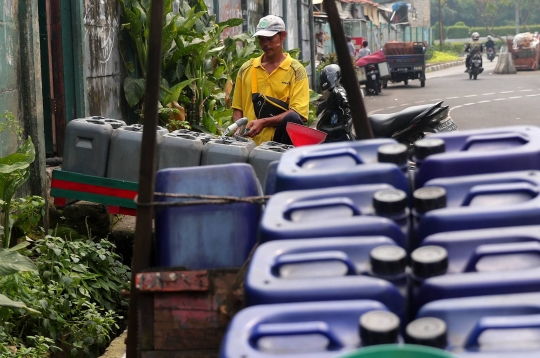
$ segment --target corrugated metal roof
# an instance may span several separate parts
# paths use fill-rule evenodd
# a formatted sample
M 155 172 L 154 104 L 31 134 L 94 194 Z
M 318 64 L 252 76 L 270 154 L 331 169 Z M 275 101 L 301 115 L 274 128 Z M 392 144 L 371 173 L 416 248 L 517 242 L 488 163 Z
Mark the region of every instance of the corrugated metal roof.
M 379 4 L 371 0 L 340 0 L 341 2 L 352 3 L 359 3 L 367 5 L 371 5 L 377 7 L 378 7 Z

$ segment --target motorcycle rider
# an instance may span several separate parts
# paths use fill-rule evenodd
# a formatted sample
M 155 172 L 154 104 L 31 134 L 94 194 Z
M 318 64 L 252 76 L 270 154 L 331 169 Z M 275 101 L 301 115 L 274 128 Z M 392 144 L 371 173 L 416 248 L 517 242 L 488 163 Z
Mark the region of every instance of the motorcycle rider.
M 495 44 L 491 37 L 492 36 L 488 36 L 486 41 L 485 46 L 487 50 L 492 49 L 494 55 L 496 54 L 495 51 Z
M 469 52 L 466 58 L 466 70 L 463 72 L 467 73 L 469 72 L 471 63 L 471 60 L 474 55 L 475 54 L 479 52 L 483 52 L 483 47 L 480 41 L 479 42 L 480 36 L 478 32 L 474 32 L 471 36 L 471 42 L 467 43 L 465 48 L 465 52 Z

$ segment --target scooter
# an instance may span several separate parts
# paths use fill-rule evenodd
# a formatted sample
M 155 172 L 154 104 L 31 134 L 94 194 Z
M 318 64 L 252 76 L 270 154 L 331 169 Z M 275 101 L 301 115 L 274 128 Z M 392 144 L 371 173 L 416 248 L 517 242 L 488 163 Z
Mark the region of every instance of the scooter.
M 422 138 L 428 133 L 448 132 L 457 130 L 457 126 L 449 116 L 449 106 L 442 106 L 443 100 L 437 103 L 410 107 L 399 112 L 386 114 L 376 114 L 369 117 L 370 124 L 375 138 L 393 138 L 402 143 L 409 145 Z M 325 143 L 341 141 L 356 140 L 352 128 L 352 118 L 346 93 L 339 83 L 340 71 L 337 65 L 328 65 L 321 74 L 321 81 L 325 81 L 325 85 L 320 84 L 322 88 L 329 88 L 330 92 L 328 98 L 317 106 L 317 120 L 316 129 L 328 133 Z M 328 70 L 328 66 L 334 66 Z
M 495 52 L 493 48 L 487 48 L 487 58 L 491 63 L 495 58 Z
M 483 72 L 482 62 L 482 58 L 481 54 L 477 52 L 472 57 L 470 61 L 470 67 L 468 72 L 469 74 L 469 79 L 473 79 L 476 80 L 479 74 Z
M 366 80 L 366 88 L 367 92 L 371 94 L 378 95 L 381 91 L 381 83 L 380 76 L 377 64 L 372 63 L 365 66 Z

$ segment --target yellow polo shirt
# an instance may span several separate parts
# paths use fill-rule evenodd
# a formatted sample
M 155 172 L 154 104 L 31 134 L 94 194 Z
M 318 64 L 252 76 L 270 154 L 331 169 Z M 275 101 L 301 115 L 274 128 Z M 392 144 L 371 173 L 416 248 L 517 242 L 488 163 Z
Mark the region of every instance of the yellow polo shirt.
M 233 99 L 232 108 L 237 109 L 242 111 L 244 116 L 250 121 L 257 119 L 254 110 L 252 99 L 252 88 L 251 84 L 252 78 L 252 70 L 257 71 L 257 86 L 258 92 L 281 100 L 289 104 L 289 109 L 293 110 L 299 114 L 303 118 L 307 119 L 309 112 L 309 86 L 307 74 L 303 65 L 298 61 L 286 54 L 285 60 L 272 73 L 268 74 L 261 64 L 262 56 L 250 60 L 243 64 L 239 71 L 237 76 Z M 263 142 L 273 140 L 275 127 L 266 127 L 256 136 L 252 138 L 258 146 Z

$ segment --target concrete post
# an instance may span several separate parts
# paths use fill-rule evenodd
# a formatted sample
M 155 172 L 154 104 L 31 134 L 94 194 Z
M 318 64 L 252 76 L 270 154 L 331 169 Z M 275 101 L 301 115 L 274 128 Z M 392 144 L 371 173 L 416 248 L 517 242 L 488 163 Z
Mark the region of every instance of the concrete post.
M 29 188 L 32 195 L 39 195 L 46 198 L 47 194 L 46 186 L 47 180 L 46 174 L 44 122 L 43 112 L 42 89 L 41 66 L 40 61 L 38 5 L 37 1 L 31 0 L 21 0 L 19 3 L 19 19 L 20 31 L 19 35 L 20 45 L 20 72 L 21 80 L 20 87 L 21 91 L 22 117 L 26 134 L 32 138 L 36 151 L 36 158 L 30 168 Z M 48 228 L 48 221 L 45 217 L 44 227 Z

